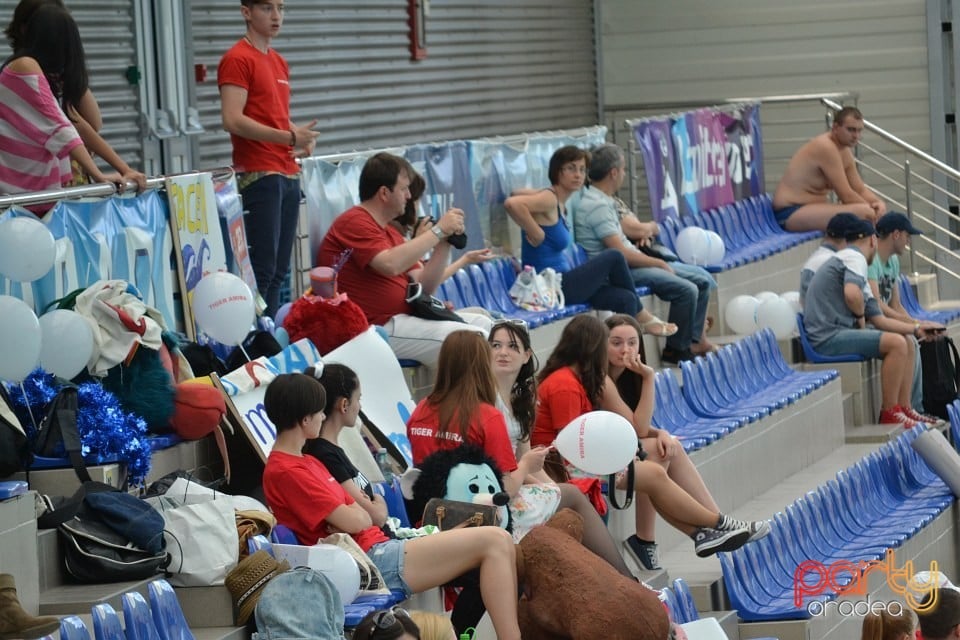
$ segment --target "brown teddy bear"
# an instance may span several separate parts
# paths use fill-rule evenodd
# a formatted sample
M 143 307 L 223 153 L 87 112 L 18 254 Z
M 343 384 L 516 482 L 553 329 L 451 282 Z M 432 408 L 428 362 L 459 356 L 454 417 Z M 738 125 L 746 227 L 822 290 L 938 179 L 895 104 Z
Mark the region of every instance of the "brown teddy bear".
M 519 582 L 523 591 L 519 605 L 519 621 L 524 640 L 666 640 L 670 633 L 670 623 L 665 609 L 656 593 L 639 583 L 621 575 L 602 559 L 581 545 L 583 522 L 580 515 L 569 509 L 561 509 L 544 525 L 531 530 L 517 546 L 517 566 Z

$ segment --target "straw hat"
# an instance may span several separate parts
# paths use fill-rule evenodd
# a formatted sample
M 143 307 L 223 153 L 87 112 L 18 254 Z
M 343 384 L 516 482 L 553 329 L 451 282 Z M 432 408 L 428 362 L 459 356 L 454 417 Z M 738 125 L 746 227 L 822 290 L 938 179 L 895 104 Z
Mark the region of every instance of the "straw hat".
M 263 589 L 273 577 L 290 569 L 289 563 L 285 560 L 278 563 L 274 557 L 264 550 L 259 550 L 241 561 L 225 578 L 225 585 L 230 593 L 237 612 L 237 624 L 242 625 L 246 624 L 253 612 Z

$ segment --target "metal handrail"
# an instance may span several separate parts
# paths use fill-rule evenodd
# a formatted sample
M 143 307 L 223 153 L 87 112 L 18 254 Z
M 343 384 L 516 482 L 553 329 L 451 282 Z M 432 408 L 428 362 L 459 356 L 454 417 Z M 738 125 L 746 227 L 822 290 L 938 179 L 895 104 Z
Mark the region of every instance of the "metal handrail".
M 843 99 L 851 98 L 856 102 L 859 98 L 859 92 L 826 92 L 820 93 L 749 97 L 725 98 L 712 100 L 690 101 L 681 101 L 634 103 L 606 106 L 605 110 L 609 112 L 618 111 L 655 110 L 663 110 L 672 111 L 678 109 L 687 109 L 703 107 L 712 104 L 731 104 L 757 102 L 768 104 L 810 101 L 822 100 L 826 98 Z
M 11 195 L 0 195 L 0 211 L 14 205 L 25 206 L 55 202 L 68 199 L 72 199 L 106 197 L 134 191 L 137 187 L 136 182 L 126 181 L 122 192 L 112 183 L 101 183 Z M 146 190 L 155 189 L 163 187 L 167 178 L 204 173 L 208 172 L 213 174 L 215 179 L 228 179 L 234 175 L 233 167 L 219 167 L 208 170 L 200 170 L 150 178 L 146 179 Z

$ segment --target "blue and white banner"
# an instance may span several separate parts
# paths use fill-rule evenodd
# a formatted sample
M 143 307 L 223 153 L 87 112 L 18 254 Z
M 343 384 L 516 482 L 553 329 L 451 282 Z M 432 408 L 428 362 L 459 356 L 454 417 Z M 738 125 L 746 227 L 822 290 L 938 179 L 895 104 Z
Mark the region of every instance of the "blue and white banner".
M 658 221 L 670 216 L 679 217 L 714 208 L 763 193 L 762 148 L 758 104 L 739 105 L 733 112 L 702 109 L 670 117 L 648 119 L 635 124 L 633 132 L 642 154 L 653 218 Z
M 172 249 L 172 241 L 167 221 L 168 209 L 164 197 L 156 191 L 149 191 L 134 197 L 116 197 L 94 201 L 60 201 L 43 219 L 55 239 L 56 255 L 54 267 L 46 276 L 32 283 L 13 283 L 8 280 L 0 280 L 0 291 L 24 299 L 40 314 L 47 305 L 76 289 L 87 286 L 99 280 L 121 279 L 132 283 L 140 292 L 146 304 L 155 308 L 161 313 L 168 328 L 175 329 L 179 326 L 173 298 L 175 273 L 170 267 L 169 259 Z M 34 215 L 22 209 L 13 208 L 3 216 Z

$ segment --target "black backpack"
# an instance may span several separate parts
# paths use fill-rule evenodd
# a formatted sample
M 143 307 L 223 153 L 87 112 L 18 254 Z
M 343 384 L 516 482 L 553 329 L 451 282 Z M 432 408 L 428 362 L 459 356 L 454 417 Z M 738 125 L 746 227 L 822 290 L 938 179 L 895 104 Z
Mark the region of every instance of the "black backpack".
M 960 355 L 952 339 L 946 336 L 936 340 L 920 343 L 923 383 L 923 404 L 925 412 L 948 420 L 947 406 L 957 399 L 960 388 Z
M 66 454 L 77 476 L 81 482 L 91 481 L 82 453 L 82 444 L 77 425 L 78 397 L 78 388 L 73 385 L 66 385 L 60 389 L 47 408 L 47 412 L 39 428 L 32 450 L 35 455 L 47 457 L 58 457 Z

